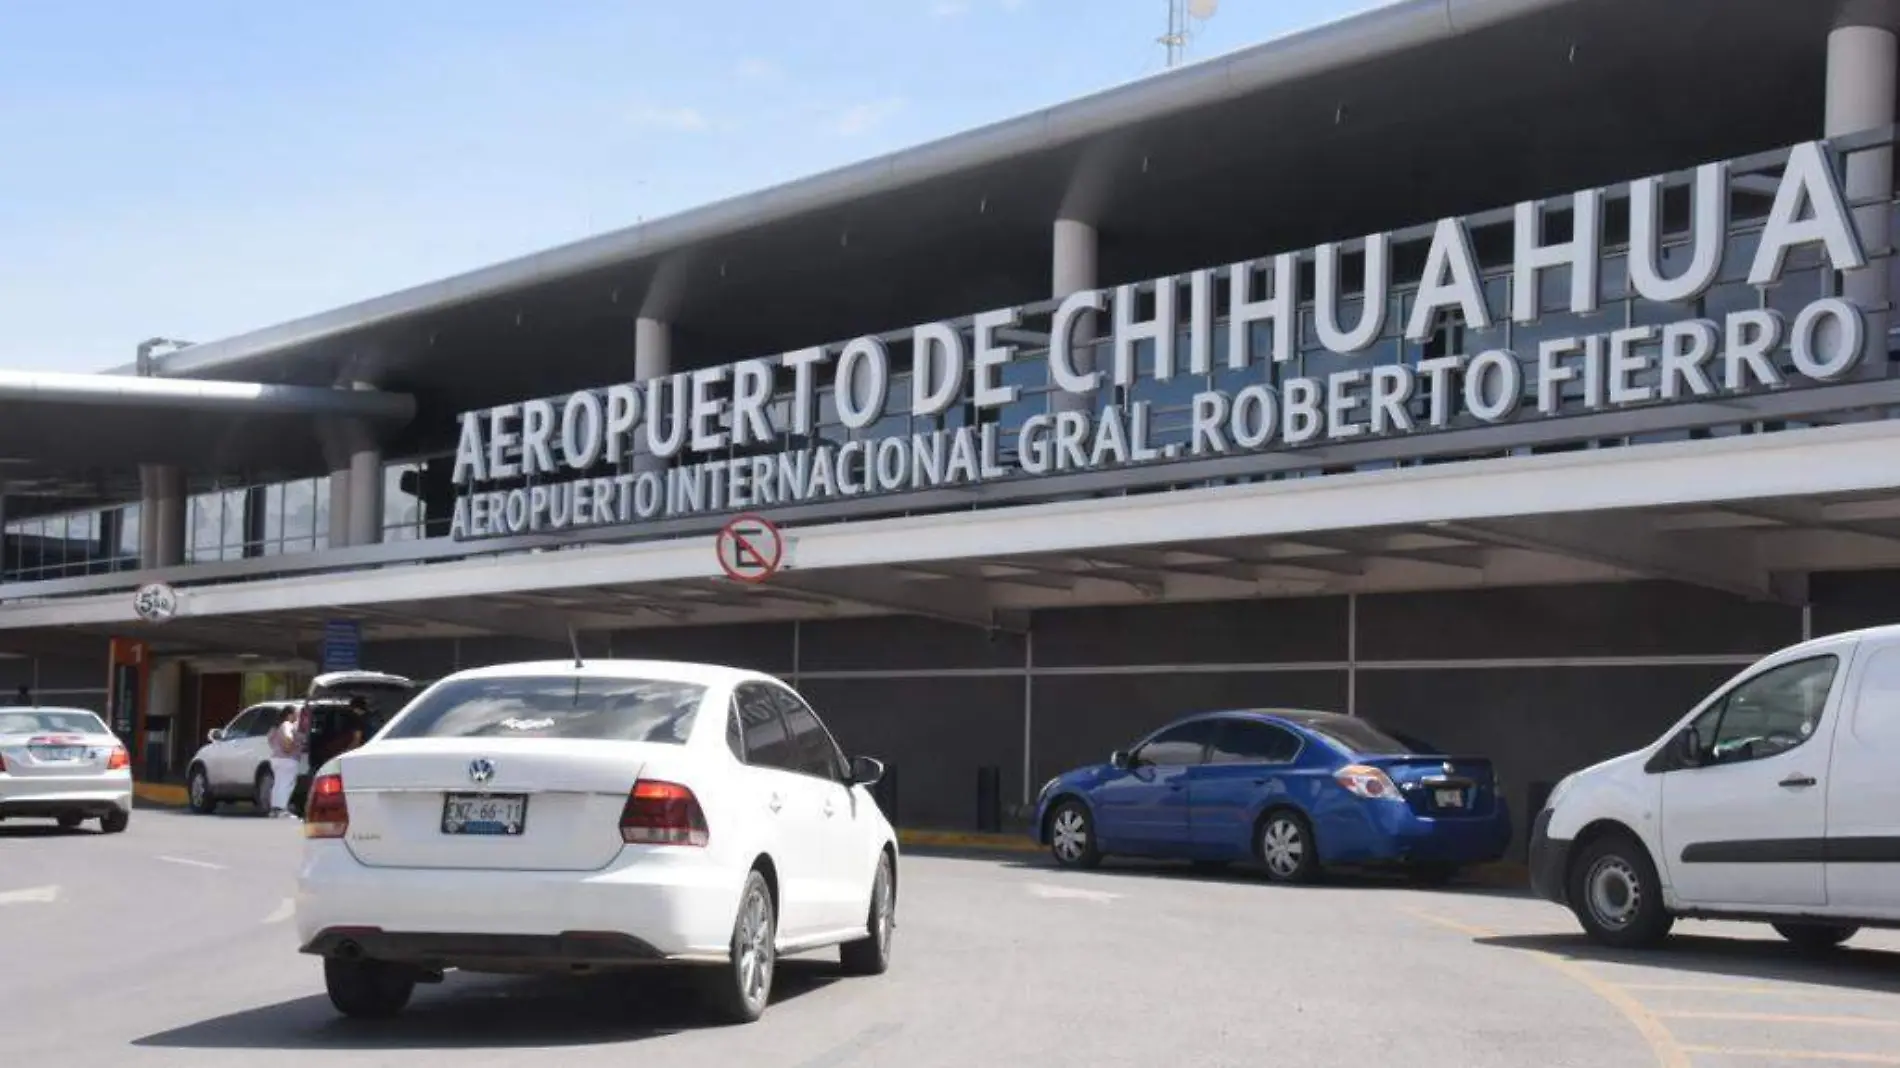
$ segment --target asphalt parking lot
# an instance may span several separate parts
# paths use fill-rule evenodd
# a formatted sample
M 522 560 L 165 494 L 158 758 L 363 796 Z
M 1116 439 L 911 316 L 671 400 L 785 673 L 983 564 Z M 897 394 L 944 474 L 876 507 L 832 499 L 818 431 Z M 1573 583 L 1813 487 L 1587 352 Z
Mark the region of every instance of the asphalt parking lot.
M 659 979 L 532 980 L 457 976 L 421 991 L 407 1015 L 372 1026 L 336 1019 L 324 997 L 318 963 L 295 953 L 291 898 L 299 839 L 295 822 L 141 809 L 126 835 L 64 834 L 22 821 L 0 826 L 0 1023 L 12 1062 L 70 1067 L 168 1065 L 504 1065 L 542 1063 L 552 1051 L 568 1066 L 635 1063 L 773 1068 L 1190 1065 L 1316 1065 L 1401 1062 L 1467 1066 L 1900 1065 L 1900 934 L 1866 933 L 1828 959 L 1804 958 L 1762 928 L 1690 924 L 1666 953 L 1622 956 L 1587 948 L 1564 913 L 1522 895 L 1480 889 L 1427 891 L 1350 878 L 1307 889 L 1269 888 L 1244 872 L 1210 875 L 1163 867 L 1060 873 L 1036 857 L 908 856 L 903 869 L 895 966 L 881 979 L 839 980 L 825 957 L 783 966 L 776 1003 L 758 1025 L 708 1027 L 678 984 Z

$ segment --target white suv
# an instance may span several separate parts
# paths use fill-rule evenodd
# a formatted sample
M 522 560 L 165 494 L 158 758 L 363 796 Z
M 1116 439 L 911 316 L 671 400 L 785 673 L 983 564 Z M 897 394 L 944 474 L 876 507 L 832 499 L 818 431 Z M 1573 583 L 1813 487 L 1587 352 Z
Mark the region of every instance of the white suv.
M 1900 670 L 1900 625 L 1807 641 L 1766 657 L 1731 679 L 1649 747 L 1575 773 L 1559 783 L 1533 824 L 1530 854 L 1532 886 L 1546 899 L 1569 906 L 1592 938 L 1620 948 L 1661 942 L 1678 917 L 1766 921 L 1791 942 L 1814 949 L 1841 944 L 1863 926 L 1900 926 Z
M 778 955 L 838 945 L 846 972 L 874 975 L 887 969 L 894 922 L 898 856 L 895 834 L 868 790 L 884 770 L 875 759 L 847 760 L 806 701 L 774 677 L 730 668 L 666 662 L 519 663 L 457 673 L 429 687 L 368 743 L 321 766 L 311 784 L 296 913 L 302 951 L 322 957 L 331 1002 L 345 1015 L 375 1017 L 400 1012 L 417 982 L 435 981 L 444 970 L 583 972 L 667 963 L 698 965 L 723 1016 L 754 1021 L 765 1008 Z
M 301 701 L 269 701 L 242 710 L 226 727 L 209 730 L 207 744 L 197 751 L 187 768 L 187 793 L 190 806 L 195 812 L 210 814 L 224 801 L 248 801 L 261 810 L 268 811 L 273 783 L 268 734 L 282 721 L 286 713 L 299 709 Z

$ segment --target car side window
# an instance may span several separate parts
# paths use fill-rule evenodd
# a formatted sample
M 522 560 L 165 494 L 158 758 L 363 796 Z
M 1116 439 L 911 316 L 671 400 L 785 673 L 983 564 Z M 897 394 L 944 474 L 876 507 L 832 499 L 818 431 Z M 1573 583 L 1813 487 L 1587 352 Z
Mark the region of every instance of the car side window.
M 846 777 L 843 757 L 837 745 L 812 709 L 800 698 L 789 690 L 774 688 L 774 695 L 782 711 L 800 755 L 801 771 L 833 781 L 843 781 Z
M 283 720 L 284 708 L 265 706 L 257 709 L 254 717 L 251 722 L 247 737 L 260 738 L 267 736 Z
M 1275 725 L 1254 720 L 1230 719 L 1222 721 L 1210 749 L 1208 762 L 1214 764 L 1280 764 L 1292 761 L 1301 749 L 1300 739 L 1290 731 Z
M 1205 763 L 1206 748 L 1212 739 L 1215 723 L 1211 720 L 1197 720 L 1170 728 L 1158 734 L 1142 745 L 1133 755 L 1133 763 L 1138 766 L 1175 766 L 1198 765 Z
M 235 740 L 249 736 L 250 730 L 258 716 L 258 710 L 254 708 L 242 711 L 229 722 L 224 729 L 224 740 Z
M 1731 764 L 1769 758 L 1804 744 L 1819 724 L 1838 671 L 1838 658 L 1828 654 L 1779 666 L 1741 683 L 1695 721 L 1703 765 Z
M 792 771 L 800 770 L 797 751 L 786 731 L 785 725 L 771 694 L 763 686 L 748 684 L 738 690 L 737 698 L 747 762 L 753 766 Z

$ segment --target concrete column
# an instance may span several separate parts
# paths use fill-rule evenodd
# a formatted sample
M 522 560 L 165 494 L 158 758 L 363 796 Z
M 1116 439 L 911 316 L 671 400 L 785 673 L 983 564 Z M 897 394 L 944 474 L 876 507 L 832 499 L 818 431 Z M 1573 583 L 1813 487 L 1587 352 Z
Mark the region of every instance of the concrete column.
M 641 382 L 671 374 L 672 367 L 670 326 L 666 321 L 643 316 L 635 320 L 634 355 L 634 381 Z M 641 432 L 636 436 L 633 472 L 663 471 L 666 465 L 661 459 L 652 455 L 647 449 L 645 432 Z M 649 412 L 644 418 L 651 420 L 656 414 Z
M 144 569 L 179 566 L 185 559 L 187 509 L 184 473 L 176 466 L 147 464 L 140 467 L 141 485 L 140 530 L 140 567 Z
M 383 538 L 385 486 L 382 451 L 378 448 L 364 445 L 351 453 L 347 487 L 348 505 L 347 525 L 349 544 L 355 546 L 379 544 Z
M 1052 297 L 1059 300 L 1080 291 L 1097 287 L 1098 236 L 1091 224 L 1072 219 L 1058 218 L 1053 227 Z M 1092 411 L 1096 403 L 1095 397 L 1053 391 L 1050 395 L 1051 409 L 1055 411 Z M 1073 336 L 1078 342 L 1096 337 L 1099 327 L 1097 313 L 1087 312 L 1077 318 Z M 1074 363 L 1077 370 L 1085 373 L 1094 367 L 1094 347 L 1077 344 Z
M 350 467 L 345 466 L 331 471 L 329 477 L 329 511 L 327 545 L 331 549 L 347 547 L 350 543 L 351 523 Z
M 1824 135 L 1833 138 L 1885 127 L 1895 122 L 1896 70 L 1900 47 L 1892 30 L 1877 25 L 1840 25 L 1829 34 Z M 1844 191 L 1850 200 L 1879 198 L 1879 203 L 1856 210 L 1856 220 L 1864 246 L 1871 260 L 1869 267 L 1843 275 L 1844 294 L 1866 312 L 1870 352 L 1865 373 L 1876 377 L 1886 375 L 1892 279 L 1890 203 L 1895 189 L 1892 148 L 1854 152 L 1848 159 Z

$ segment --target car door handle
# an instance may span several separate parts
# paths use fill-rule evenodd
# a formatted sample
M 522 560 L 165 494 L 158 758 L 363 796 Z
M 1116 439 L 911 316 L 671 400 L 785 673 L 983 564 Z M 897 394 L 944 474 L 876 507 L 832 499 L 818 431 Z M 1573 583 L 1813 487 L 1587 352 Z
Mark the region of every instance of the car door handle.
M 776 813 L 780 811 L 782 807 L 782 800 L 779 794 L 772 794 L 768 803 L 768 807 L 772 812 Z
M 1810 787 L 1817 785 L 1817 779 L 1813 776 L 1797 773 L 1789 776 L 1780 781 L 1779 785 L 1785 788 L 1796 789 Z
M 828 797 L 824 805 L 823 812 L 826 817 L 834 817 L 836 809 L 834 801 Z

